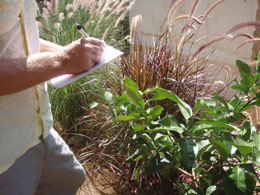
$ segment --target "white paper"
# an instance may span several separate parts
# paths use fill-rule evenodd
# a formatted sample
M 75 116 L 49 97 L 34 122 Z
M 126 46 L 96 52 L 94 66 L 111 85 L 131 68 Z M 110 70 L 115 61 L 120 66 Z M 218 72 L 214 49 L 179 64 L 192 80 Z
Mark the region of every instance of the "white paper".
M 60 88 L 77 80 L 90 73 L 104 65 L 109 62 L 123 54 L 122 52 L 110 46 L 108 46 L 106 45 L 104 49 L 103 55 L 99 63 L 89 70 L 85 72 L 75 75 L 71 74 L 67 74 L 51 79 L 51 83 L 57 88 Z

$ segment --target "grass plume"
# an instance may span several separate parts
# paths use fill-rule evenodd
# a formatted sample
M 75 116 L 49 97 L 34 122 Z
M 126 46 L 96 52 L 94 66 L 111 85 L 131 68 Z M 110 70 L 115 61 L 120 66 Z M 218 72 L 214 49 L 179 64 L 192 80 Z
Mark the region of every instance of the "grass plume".
M 193 3 L 189 16 L 193 16 L 195 10 L 199 2 L 199 0 L 194 0 Z
M 227 34 L 231 34 L 240 29 L 246 27 L 251 26 L 255 26 L 260 27 L 260 21 L 251 21 L 249 22 L 244 22 L 236 25 L 229 30 L 228 30 Z
M 260 38 L 254 38 L 247 40 L 240 43 L 235 49 L 236 50 L 237 50 L 243 46 L 249 43 L 260 42 Z

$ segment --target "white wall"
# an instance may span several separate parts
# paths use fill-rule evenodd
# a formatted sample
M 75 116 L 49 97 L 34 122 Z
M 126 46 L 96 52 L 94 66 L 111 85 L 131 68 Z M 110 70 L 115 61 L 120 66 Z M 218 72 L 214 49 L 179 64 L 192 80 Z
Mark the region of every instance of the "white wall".
M 197 38 L 207 35 L 207 37 L 198 43 L 197 47 L 212 38 L 228 31 L 233 26 L 239 23 L 249 21 L 254 21 L 256 17 L 256 12 L 258 5 L 257 0 L 227 0 L 214 9 L 206 20 L 204 25 L 200 29 Z M 158 34 L 160 30 L 164 29 L 162 25 L 167 16 L 168 10 L 170 9 L 170 5 L 173 0 L 136 0 L 136 2 L 130 13 L 130 18 L 139 14 L 141 14 L 143 18 L 142 24 L 138 25 L 138 31 L 140 32 L 150 40 L 151 37 Z M 249 44 L 236 51 L 233 49 L 242 41 L 247 39 L 241 37 L 234 41 L 226 40 L 221 42 L 217 45 L 218 49 L 211 56 L 210 61 L 213 61 L 217 64 L 227 64 L 233 69 L 235 62 L 236 59 L 249 60 L 252 53 L 252 44 Z M 197 16 L 202 15 L 216 0 L 200 0 L 194 15 Z M 189 13 L 193 0 L 185 0 L 183 4 L 177 9 L 175 16 Z M 255 29 L 254 27 L 247 27 L 238 32 L 244 32 L 252 34 Z M 174 27 L 175 32 L 183 25 L 179 21 Z M 209 49 L 202 54 L 205 55 L 210 51 Z

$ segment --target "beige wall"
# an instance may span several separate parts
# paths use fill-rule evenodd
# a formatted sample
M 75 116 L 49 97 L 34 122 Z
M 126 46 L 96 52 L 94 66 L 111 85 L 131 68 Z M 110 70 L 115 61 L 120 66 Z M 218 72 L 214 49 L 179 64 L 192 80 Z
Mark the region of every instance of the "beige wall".
M 237 24 L 248 21 L 260 20 L 260 11 L 258 8 L 260 5 L 260 0 L 225 0 L 223 3 L 214 9 L 206 20 L 204 25 L 200 29 L 195 39 L 197 39 L 205 35 L 207 36 L 197 43 L 194 49 L 203 43 L 205 43 L 213 37 L 226 33 L 230 28 Z M 153 36 L 158 34 L 160 30 L 165 29 L 162 25 L 170 8 L 171 0 L 136 0 L 136 2 L 130 13 L 131 18 L 136 15 L 141 14 L 143 18 L 142 24 L 138 25 L 138 30 L 142 35 L 143 44 L 151 44 Z M 249 44 L 236 51 L 233 50 L 240 42 L 246 40 L 245 38 L 241 37 L 234 41 L 226 40 L 219 43 L 215 51 L 210 57 L 210 62 L 219 65 L 228 65 L 231 71 L 229 78 L 237 77 L 238 73 L 235 67 L 235 60 L 240 59 L 249 62 L 251 57 L 252 53 L 258 53 L 260 46 L 259 44 Z M 194 15 L 197 16 L 202 15 L 216 0 L 200 0 L 198 7 Z M 176 16 L 189 13 L 193 0 L 184 0 L 185 3 L 179 7 L 175 15 Z M 254 124 L 260 124 L 260 110 L 253 108 L 250 114 Z M 236 33 L 240 32 L 253 34 L 256 36 L 260 37 L 260 28 L 256 29 L 253 27 L 246 27 Z M 174 26 L 174 31 L 178 33 L 183 24 L 180 22 Z M 202 53 L 202 56 L 206 56 L 212 49 L 209 48 Z M 220 72 L 219 80 L 224 80 L 224 72 Z M 233 92 L 229 89 L 226 95 L 232 97 Z
M 256 12 L 258 5 L 257 0 L 227 0 L 214 9 L 206 20 L 204 25 L 200 29 L 198 34 L 196 37 L 197 39 L 205 35 L 207 37 L 198 42 L 197 46 L 198 46 L 216 36 L 225 33 L 233 26 L 239 23 L 249 21 L 254 21 L 256 18 Z M 130 17 L 136 16 L 137 14 L 141 14 L 143 18 L 142 24 L 138 25 L 138 31 L 148 38 L 150 43 L 152 35 L 158 34 L 160 30 L 164 29 L 162 26 L 170 8 L 171 0 L 136 0 L 136 2 L 130 13 Z M 229 64 L 232 69 L 236 59 L 247 60 L 251 57 L 252 51 L 252 44 L 249 44 L 236 51 L 233 50 L 240 42 L 246 40 L 245 38 L 241 37 L 234 41 L 226 40 L 221 42 L 217 45 L 217 49 L 211 56 L 210 60 L 216 62 L 216 64 Z M 194 15 L 197 16 L 202 15 L 216 0 L 200 0 Z M 177 9 L 175 16 L 189 13 L 193 0 L 184 0 L 184 3 Z M 252 34 L 255 29 L 254 27 L 246 28 L 236 32 L 244 32 Z M 178 32 L 182 25 L 179 21 L 174 27 L 174 31 Z M 208 48 L 202 55 L 206 55 L 211 51 Z

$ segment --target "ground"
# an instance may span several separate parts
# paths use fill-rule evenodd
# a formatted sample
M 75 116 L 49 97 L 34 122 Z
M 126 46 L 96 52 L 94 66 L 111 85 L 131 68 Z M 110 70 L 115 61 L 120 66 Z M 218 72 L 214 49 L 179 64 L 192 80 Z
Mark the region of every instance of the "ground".
M 78 192 L 77 195 L 115 195 L 117 194 L 113 188 L 114 188 L 116 181 L 115 177 L 112 173 L 105 169 L 96 171 L 93 174 L 93 171 L 86 168 L 87 179 L 81 188 Z

